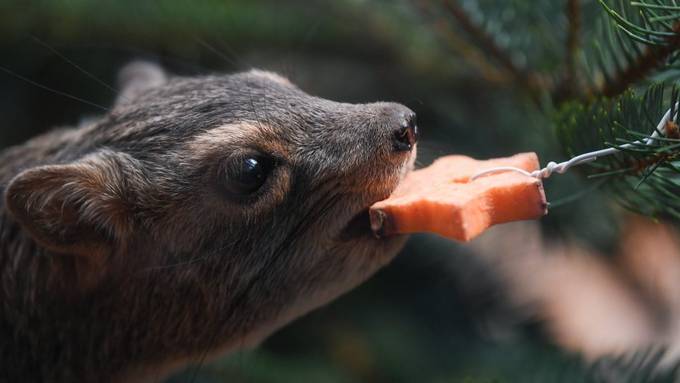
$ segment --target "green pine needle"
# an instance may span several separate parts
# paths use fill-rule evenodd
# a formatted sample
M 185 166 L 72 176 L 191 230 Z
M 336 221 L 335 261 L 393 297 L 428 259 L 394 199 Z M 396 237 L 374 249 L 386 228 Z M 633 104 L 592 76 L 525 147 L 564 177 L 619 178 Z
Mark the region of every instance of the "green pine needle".
M 557 114 L 556 121 L 559 136 L 570 156 L 602 148 L 606 146 L 620 148 L 621 152 L 609 158 L 604 158 L 586 167 L 589 177 L 608 180 L 607 185 L 628 208 L 644 214 L 656 217 L 676 217 L 680 211 L 680 137 L 661 137 L 649 145 L 639 142 L 650 137 L 660 119 L 669 108 L 674 108 L 680 92 L 678 87 L 674 85 L 659 84 L 650 86 L 641 96 L 632 90 L 615 99 L 599 99 L 587 104 L 576 102 L 564 104 Z M 677 117 L 673 121 L 677 123 Z

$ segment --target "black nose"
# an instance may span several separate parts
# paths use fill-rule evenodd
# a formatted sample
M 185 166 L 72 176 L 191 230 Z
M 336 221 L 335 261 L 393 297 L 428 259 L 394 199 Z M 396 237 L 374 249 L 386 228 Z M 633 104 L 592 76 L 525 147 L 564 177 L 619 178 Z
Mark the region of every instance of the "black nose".
M 416 115 L 413 113 L 408 113 L 405 117 L 402 123 L 402 126 L 395 130 L 393 134 L 393 140 L 395 151 L 410 151 L 415 144 L 418 138 L 418 128 L 416 122 Z

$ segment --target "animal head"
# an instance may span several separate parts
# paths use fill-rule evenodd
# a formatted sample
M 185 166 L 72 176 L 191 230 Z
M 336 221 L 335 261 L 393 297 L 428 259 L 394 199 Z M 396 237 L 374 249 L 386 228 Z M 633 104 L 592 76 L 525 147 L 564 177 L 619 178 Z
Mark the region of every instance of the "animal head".
M 240 343 L 258 339 L 286 321 L 329 300 L 366 279 L 395 255 L 405 238 L 377 239 L 370 232 L 366 210 L 372 203 L 387 197 L 413 165 L 417 132 L 413 111 L 396 103 L 344 104 L 310 96 L 282 77 L 268 72 L 254 71 L 230 75 L 187 78 L 167 76 L 159 67 L 145 63 L 132 63 L 121 72 L 121 92 L 114 107 L 105 116 L 80 127 L 38 138 L 4 155 L 8 162 L 15 157 L 15 173 L 5 186 L 5 208 L 25 239 L 13 248 L 33 249 L 50 261 L 42 270 L 45 291 L 68 291 L 69 302 L 98 302 L 105 295 L 106 307 L 120 313 L 123 321 L 134 321 L 146 317 L 163 323 L 154 335 L 170 345 L 175 339 L 187 356 L 200 349 L 227 347 L 238 338 Z M 16 159 L 29 152 L 40 158 L 30 163 Z

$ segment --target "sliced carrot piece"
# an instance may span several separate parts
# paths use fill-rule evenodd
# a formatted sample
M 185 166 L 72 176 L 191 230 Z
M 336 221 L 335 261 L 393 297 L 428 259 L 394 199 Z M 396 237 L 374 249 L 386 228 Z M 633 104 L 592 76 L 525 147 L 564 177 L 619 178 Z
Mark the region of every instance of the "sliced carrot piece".
M 506 222 L 539 218 L 547 213 L 547 205 L 542 183 L 539 179 L 515 172 L 503 172 L 484 176 L 471 181 L 470 178 L 481 171 L 500 166 L 510 166 L 520 168 L 530 172 L 539 168 L 539 162 L 535 153 L 522 153 L 511 157 L 487 160 L 476 160 L 469 157 L 457 155 L 441 157 L 428 167 L 410 173 L 402 182 L 388 199 L 375 203 L 369 210 L 372 230 L 379 236 L 420 232 L 431 232 L 462 241 L 469 241 L 493 225 Z

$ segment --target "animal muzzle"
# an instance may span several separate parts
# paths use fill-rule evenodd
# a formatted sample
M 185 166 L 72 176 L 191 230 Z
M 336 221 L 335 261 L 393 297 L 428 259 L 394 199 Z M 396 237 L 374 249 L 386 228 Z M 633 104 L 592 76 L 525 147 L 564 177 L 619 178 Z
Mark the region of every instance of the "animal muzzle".
M 394 150 L 400 152 L 411 151 L 417 142 L 419 134 L 415 112 L 406 112 L 403 117 L 401 122 L 401 126 L 395 129 L 392 136 L 393 146 Z

